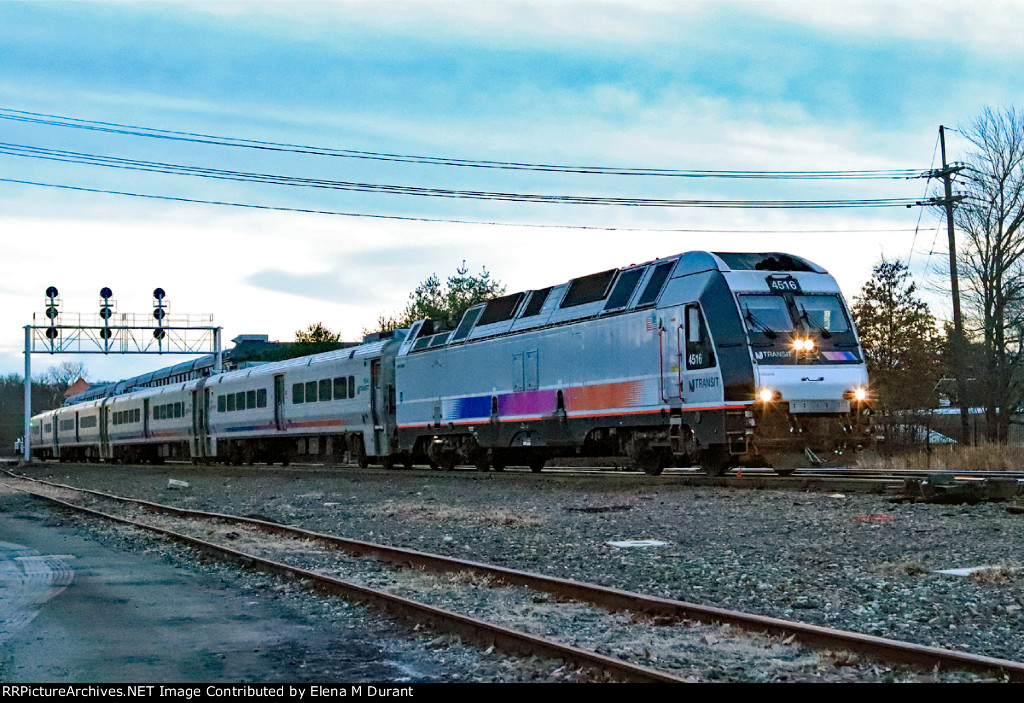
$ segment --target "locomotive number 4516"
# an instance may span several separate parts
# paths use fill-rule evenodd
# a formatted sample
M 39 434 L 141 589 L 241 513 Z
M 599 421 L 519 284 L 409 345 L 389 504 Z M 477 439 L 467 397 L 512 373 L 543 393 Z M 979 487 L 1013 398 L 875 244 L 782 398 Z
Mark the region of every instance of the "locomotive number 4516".
M 786 277 L 768 277 L 767 282 L 769 289 L 776 292 L 789 293 L 799 293 L 801 290 L 799 283 L 793 278 L 788 276 Z

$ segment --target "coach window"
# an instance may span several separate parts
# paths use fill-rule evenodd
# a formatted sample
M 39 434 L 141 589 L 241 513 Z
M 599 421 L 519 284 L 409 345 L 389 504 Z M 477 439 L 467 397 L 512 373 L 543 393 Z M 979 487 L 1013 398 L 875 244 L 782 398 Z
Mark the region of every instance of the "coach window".
M 345 377 L 338 377 L 333 379 L 333 393 L 335 399 L 345 399 L 348 397 L 347 390 L 347 381 Z
M 234 411 L 236 407 L 236 397 L 233 393 L 227 395 L 227 411 L 230 412 Z
M 331 400 L 332 394 L 332 384 L 331 379 L 323 379 L 319 381 L 319 401 L 327 401 Z
M 354 398 L 356 394 L 354 376 L 348 376 L 348 389 L 350 398 Z
M 246 394 L 244 391 L 236 393 L 236 406 L 237 410 L 244 410 L 246 407 Z
M 257 408 L 265 408 L 267 405 L 267 389 L 258 389 L 256 392 Z
M 181 418 L 183 415 L 183 402 L 178 402 L 174 404 L 174 418 Z
M 304 402 L 304 385 L 301 383 L 293 384 L 292 391 L 292 400 L 293 404 L 300 404 Z
M 317 402 L 317 382 L 315 381 L 305 382 L 305 388 L 306 402 L 308 403 Z
M 251 390 L 246 392 L 246 408 L 251 409 L 256 407 L 256 390 Z
M 134 421 L 138 423 L 141 419 L 141 408 L 136 408 L 134 411 Z
M 686 369 L 691 370 L 710 368 L 715 366 L 715 356 L 706 325 L 698 305 L 688 305 L 686 309 Z
M 226 398 L 223 394 L 217 397 L 217 412 L 226 412 Z

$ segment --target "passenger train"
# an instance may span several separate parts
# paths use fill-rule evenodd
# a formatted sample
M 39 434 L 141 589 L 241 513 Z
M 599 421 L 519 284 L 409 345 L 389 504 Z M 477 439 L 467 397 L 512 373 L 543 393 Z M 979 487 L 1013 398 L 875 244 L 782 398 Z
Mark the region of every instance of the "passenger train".
M 867 373 L 862 349 L 836 280 L 822 268 L 789 253 L 688 253 L 580 277 L 546 288 L 506 295 L 469 307 L 453 330 L 424 319 L 388 336 L 369 336 L 361 345 L 69 405 L 32 418 L 33 455 L 42 458 L 138 462 L 171 459 L 236 462 L 352 461 L 364 466 L 424 463 L 449 470 L 462 463 L 484 470 L 518 464 L 539 472 L 549 459 L 563 456 L 624 457 L 635 467 L 655 476 L 667 467 L 698 464 L 714 476 L 746 463 L 768 464 L 783 456 L 804 453 L 812 460 L 864 444 L 869 439 Z M 776 462 L 780 474 L 792 470 Z

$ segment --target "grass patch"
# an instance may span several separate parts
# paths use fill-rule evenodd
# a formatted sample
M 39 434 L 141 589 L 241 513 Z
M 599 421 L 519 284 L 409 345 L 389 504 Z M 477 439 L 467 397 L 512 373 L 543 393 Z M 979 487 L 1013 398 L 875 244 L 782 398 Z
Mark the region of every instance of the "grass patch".
M 1024 469 L 1024 446 L 989 443 L 984 443 L 976 446 L 946 445 L 933 446 L 930 453 L 924 447 L 900 452 L 890 456 L 881 456 L 873 453 L 861 455 L 858 459 L 858 466 L 865 469 L 886 470 L 917 469 L 946 469 L 968 471 L 1019 471 Z

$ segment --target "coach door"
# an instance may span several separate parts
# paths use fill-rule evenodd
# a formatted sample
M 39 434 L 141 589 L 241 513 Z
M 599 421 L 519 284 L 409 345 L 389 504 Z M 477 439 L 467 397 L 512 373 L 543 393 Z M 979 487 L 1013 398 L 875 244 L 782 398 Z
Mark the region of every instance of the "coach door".
M 79 412 L 75 412 L 75 442 L 76 444 L 80 443 L 80 416 Z
M 147 440 L 150 436 L 150 399 L 144 399 L 143 404 L 143 411 L 142 415 L 143 427 L 143 435 Z
M 381 376 L 381 363 L 379 359 L 371 361 L 371 415 L 373 426 L 374 447 L 376 457 L 386 453 L 384 449 L 387 445 L 386 430 L 381 415 L 386 403 Z
M 210 456 L 209 437 L 209 423 L 208 418 L 210 390 L 203 387 L 204 382 L 200 382 L 199 386 L 192 393 L 192 441 L 191 454 L 193 458 L 204 458 Z
M 100 452 L 100 458 L 103 459 L 111 458 L 109 436 L 109 409 L 106 404 L 108 399 L 105 399 L 99 407 Z
M 286 430 L 285 407 L 285 382 L 284 375 L 274 375 L 274 413 L 275 425 L 277 430 Z

